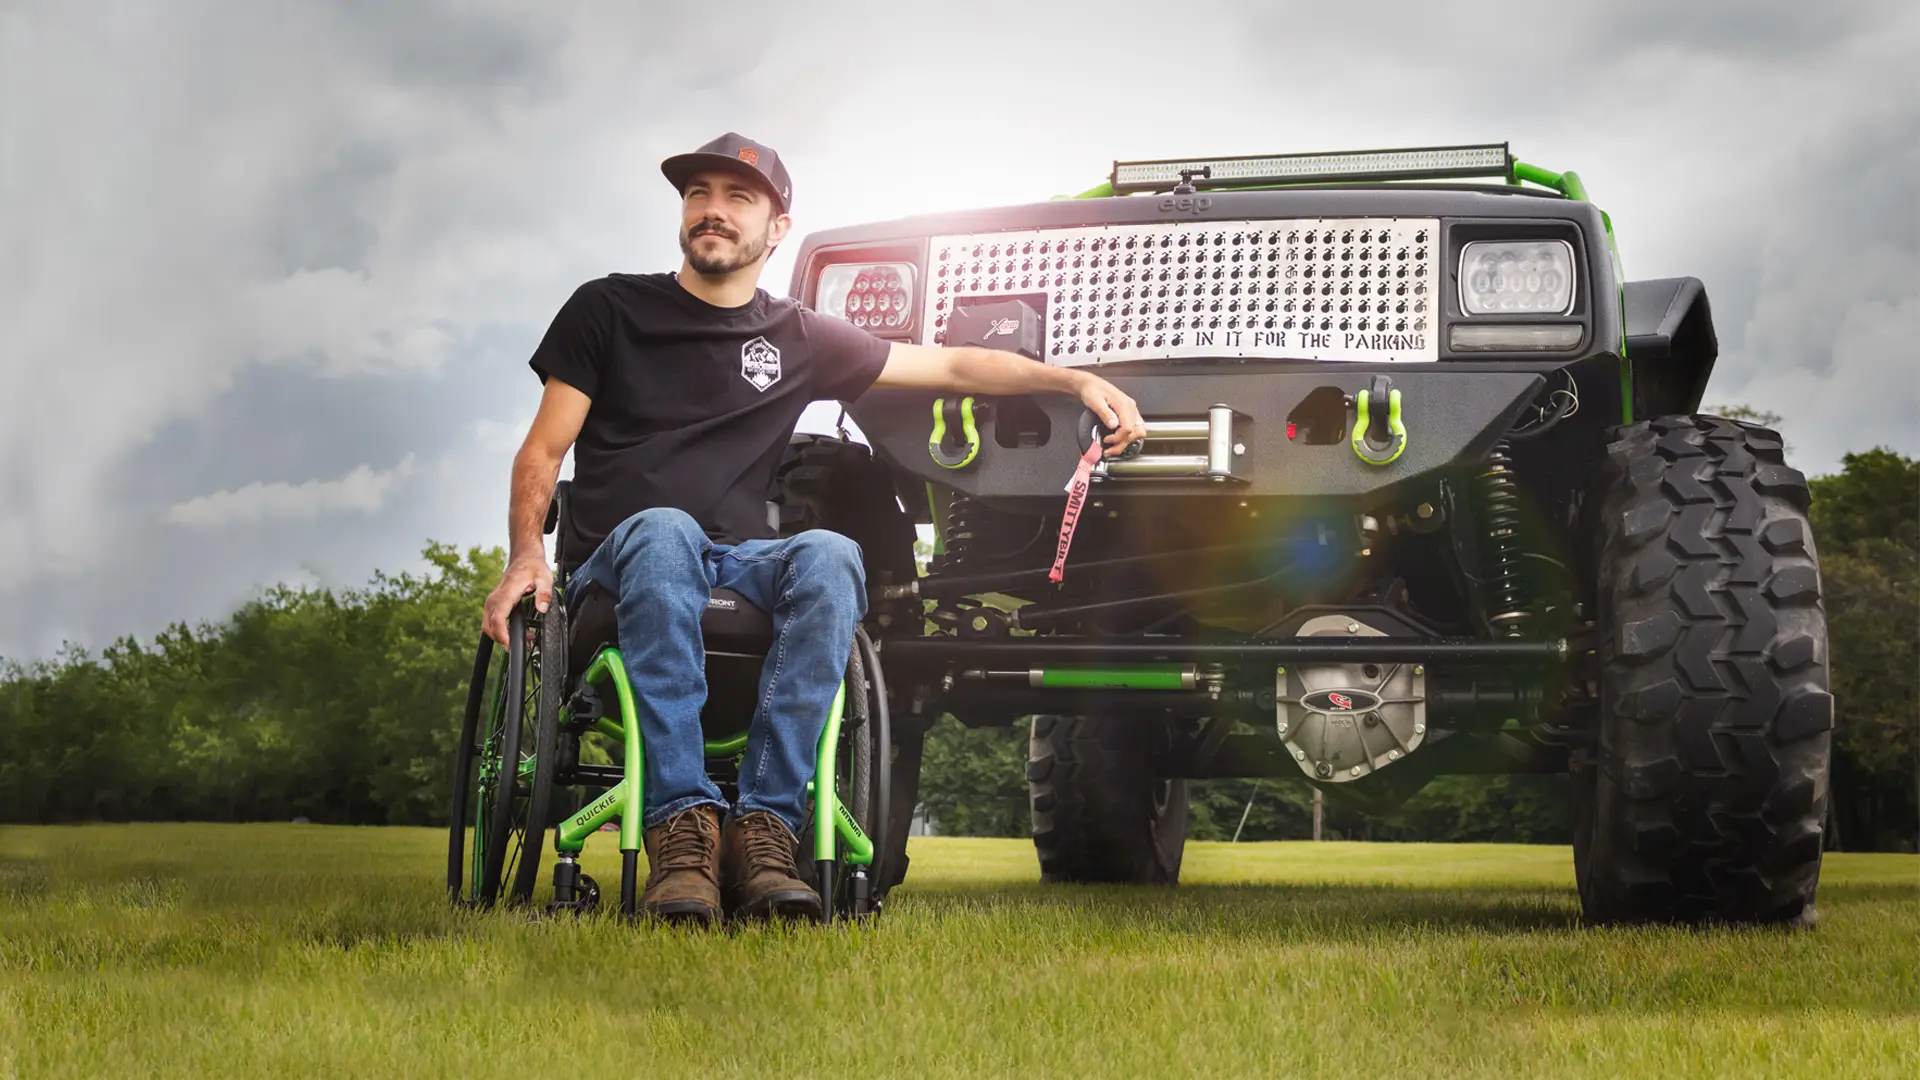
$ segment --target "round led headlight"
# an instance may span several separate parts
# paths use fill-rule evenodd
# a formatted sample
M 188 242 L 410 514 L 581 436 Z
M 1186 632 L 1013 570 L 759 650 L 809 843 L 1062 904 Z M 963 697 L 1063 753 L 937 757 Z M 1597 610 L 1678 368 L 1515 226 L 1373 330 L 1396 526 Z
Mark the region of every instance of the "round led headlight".
M 817 284 L 815 311 L 847 320 L 858 327 L 877 333 L 899 332 L 911 322 L 910 300 L 914 285 L 914 266 L 909 263 L 851 263 L 828 266 L 822 270 Z
M 1534 241 L 1480 241 L 1468 243 L 1462 251 L 1459 272 L 1460 299 L 1463 312 L 1469 315 L 1502 314 L 1566 314 L 1572 311 L 1574 294 L 1573 248 L 1565 240 L 1538 240 Z

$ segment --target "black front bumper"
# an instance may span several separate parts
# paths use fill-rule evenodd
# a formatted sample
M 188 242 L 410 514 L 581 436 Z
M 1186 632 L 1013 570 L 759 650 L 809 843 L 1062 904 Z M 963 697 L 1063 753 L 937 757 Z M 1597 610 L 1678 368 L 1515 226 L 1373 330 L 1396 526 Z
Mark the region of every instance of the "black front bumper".
M 1601 354 L 1574 361 L 1374 365 L 1258 361 L 1140 362 L 1103 369 L 1098 373 L 1135 399 L 1148 421 L 1205 419 L 1215 405 L 1234 410 L 1232 479 L 1113 477 L 1097 486 L 1104 498 L 1135 496 L 1351 499 L 1365 505 L 1432 482 L 1438 470 L 1484 457 L 1563 368 L 1591 389 L 1616 385 L 1617 357 Z M 922 391 L 873 390 L 849 410 L 880 457 L 898 472 L 1015 510 L 1038 511 L 1055 507 L 1085 445 L 1086 409 L 1064 394 L 1037 395 L 1019 402 L 1027 444 L 1008 428 L 1009 402 L 997 402 L 978 420 L 980 450 L 963 469 L 943 468 L 928 451 L 936 397 L 955 398 Z M 1344 398 L 1349 432 L 1354 410 L 1352 400 L 1377 375 L 1386 375 L 1401 394 L 1407 445 L 1398 458 L 1383 466 L 1362 461 L 1345 436 L 1314 442 L 1298 430 L 1289 438 L 1289 423 L 1313 394 L 1319 402 Z M 1614 404 L 1603 400 L 1586 403 L 1598 413 Z M 1148 455 L 1160 450 L 1149 440 Z

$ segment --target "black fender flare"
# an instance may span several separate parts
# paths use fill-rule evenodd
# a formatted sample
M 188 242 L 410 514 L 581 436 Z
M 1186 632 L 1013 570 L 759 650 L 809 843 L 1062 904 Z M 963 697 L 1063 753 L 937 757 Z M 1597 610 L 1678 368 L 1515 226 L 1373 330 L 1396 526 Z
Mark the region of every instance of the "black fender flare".
M 1626 282 L 1622 290 L 1626 351 L 1634 372 L 1634 410 L 1637 417 L 1697 413 L 1719 349 L 1707 293 L 1701 280 L 1689 277 Z

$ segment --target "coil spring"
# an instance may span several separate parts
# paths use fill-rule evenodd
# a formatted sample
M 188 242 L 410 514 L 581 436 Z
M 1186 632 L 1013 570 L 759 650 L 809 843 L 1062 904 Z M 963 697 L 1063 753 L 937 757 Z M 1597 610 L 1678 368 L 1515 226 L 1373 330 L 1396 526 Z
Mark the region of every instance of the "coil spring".
M 980 524 L 979 517 L 983 510 L 972 497 L 956 492 L 950 499 L 946 535 L 944 539 L 945 557 L 942 568 L 946 573 L 959 572 L 966 568 L 976 551 L 976 529 Z
M 1509 444 L 1502 440 L 1489 454 L 1478 477 L 1481 484 L 1483 537 L 1485 541 L 1483 564 L 1488 624 L 1500 635 L 1517 638 L 1524 636 L 1530 616 L 1521 574 L 1520 509 Z

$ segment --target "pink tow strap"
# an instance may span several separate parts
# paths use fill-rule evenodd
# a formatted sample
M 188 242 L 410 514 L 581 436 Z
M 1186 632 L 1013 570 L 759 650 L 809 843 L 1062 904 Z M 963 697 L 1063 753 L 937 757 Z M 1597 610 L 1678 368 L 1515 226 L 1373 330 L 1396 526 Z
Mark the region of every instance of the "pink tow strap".
M 1096 429 L 1092 443 L 1077 462 L 1074 474 L 1065 489 L 1068 496 L 1057 544 L 1056 557 L 1049 574 L 1049 580 L 1057 584 L 1063 580 L 1065 564 L 1075 530 L 1089 490 L 1091 470 L 1103 454 L 1103 447 Z

